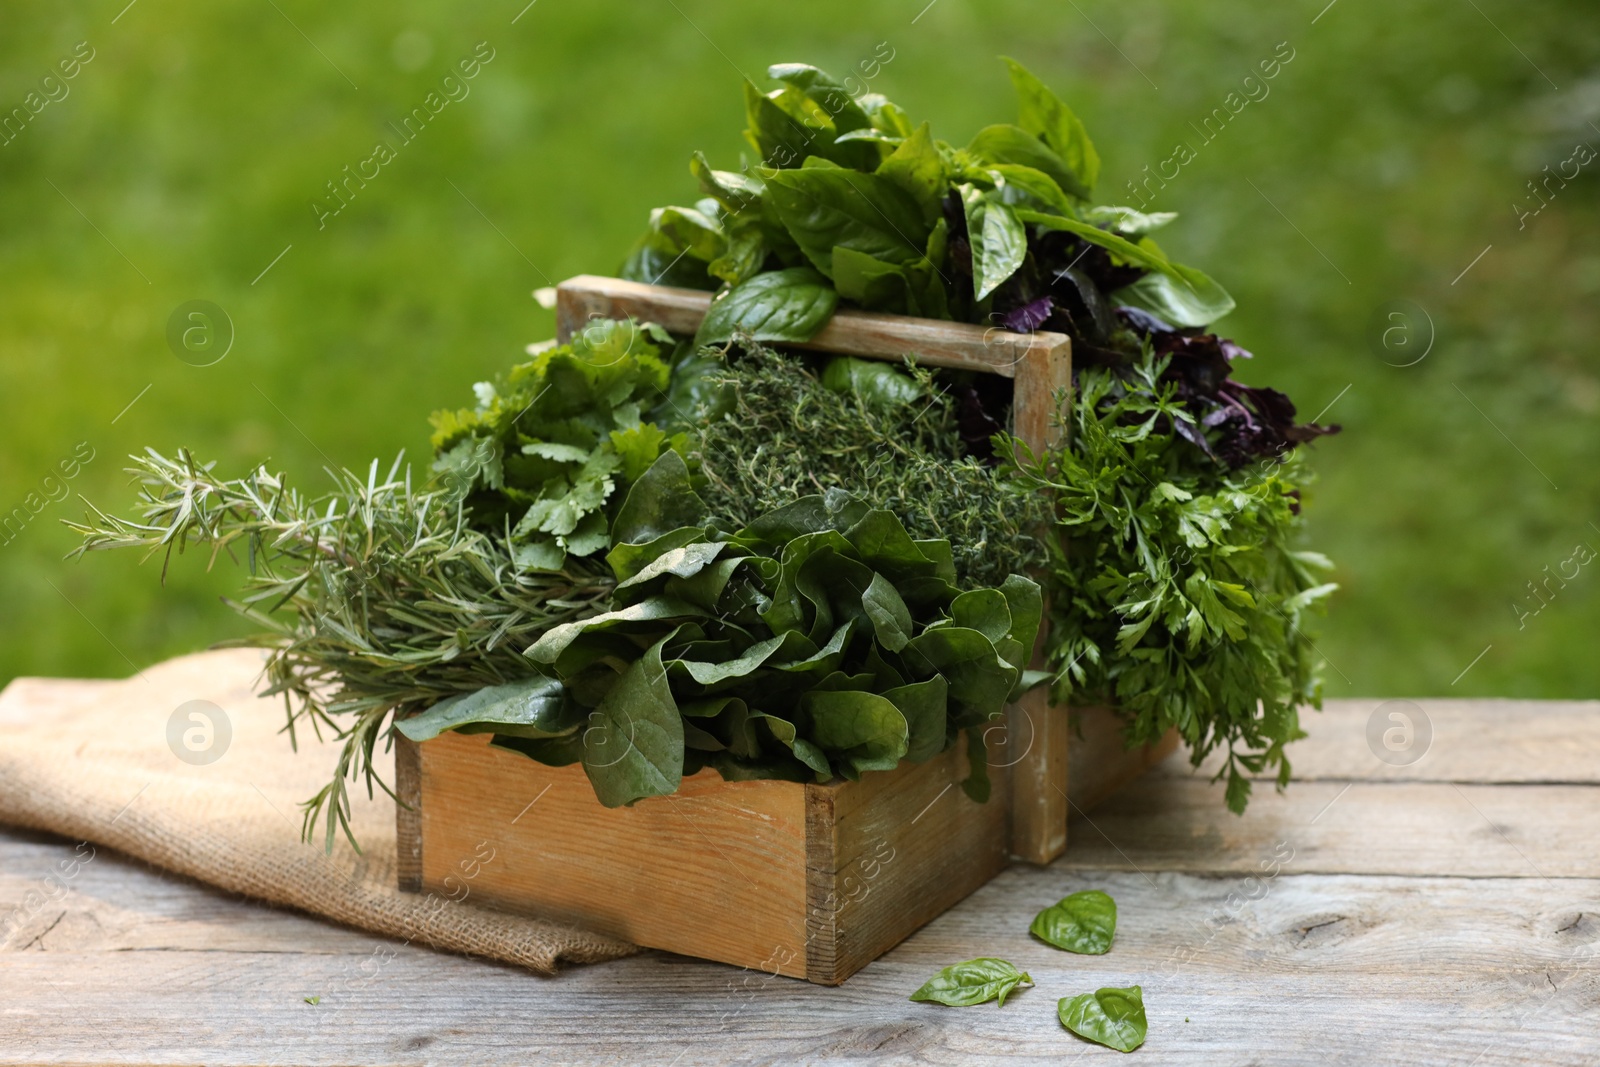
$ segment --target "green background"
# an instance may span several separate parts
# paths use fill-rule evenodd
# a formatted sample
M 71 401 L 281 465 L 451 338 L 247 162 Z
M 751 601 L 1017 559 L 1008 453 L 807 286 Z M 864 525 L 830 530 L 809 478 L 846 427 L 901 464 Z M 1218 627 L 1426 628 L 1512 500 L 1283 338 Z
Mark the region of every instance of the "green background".
M 1240 309 L 1218 326 L 1257 354 L 1240 377 L 1286 389 L 1309 417 L 1324 408 L 1346 431 L 1314 446 L 1321 479 L 1309 501 L 1309 543 L 1335 557 L 1342 587 L 1320 632 L 1330 695 L 1597 696 L 1600 567 L 1587 565 L 1535 615 L 1528 585 L 1600 539 L 1600 357 L 1596 351 L 1598 160 L 1520 225 L 1514 205 L 1537 206 L 1525 184 L 1600 134 L 1600 31 L 1590 4 L 1436 0 L 1401 6 L 1350 0 L 1280 3 L 957 0 L 750 5 L 691 0 L 498 0 L 462 15 L 445 3 L 96 1 L 86 5 L 8 4 L 0 39 L 0 109 L 15 107 L 82 40 L 96 56 L 0 153 L 0 508 L 17 507 L 83 441 L 95 457 L 0 554 L 0 682 L 18 674 L 115 675 L 244 630 L 217 599 L 237 586 L 234 564 L 185 558 L 161 586 L 158 567 L 112 553 L 64 563 L 84 501 L 127 511 L 126 453 L 187 445 L 231 475 L 268 460 L 309 490 L 328 487 L 322 466 L 425 453 L 429 410 L 470 403 L 470 387 L 554 329 L 530 292 L 574 273 L 614 271 L 652 206 L 695 198 L 686 163 L 695 148 L 732 169 L 742 148 L 739 78 L 776 61 L 809 60 L 843 75 L 892 52 L 871 83 L 954 143 L 1014 112 L 1000 53 L 1025 61 L 1079 111 L 1105 160 L 1099 200 L 1122 202 L 1124 183 L 1186 138 L 1200 150 L 1152 206 L 1183 213 L 1162 245 L 1231 288 Z M 484 70 L 321 231 L 309 205 L 346 164 L 353 166 L 481 40 L 495 51 Z M 193 298 L 223 306 L 237 334 L 227 357 L 206 368 L 180 362 L 165 341 L 168 315 Z M 1209 145 L 1190 130 L 1283 41 L 1295 58 Z M 1375 316 L 1401 298 L 1426 312 L 1395 321 L 1389 350 L 1373 341 Z

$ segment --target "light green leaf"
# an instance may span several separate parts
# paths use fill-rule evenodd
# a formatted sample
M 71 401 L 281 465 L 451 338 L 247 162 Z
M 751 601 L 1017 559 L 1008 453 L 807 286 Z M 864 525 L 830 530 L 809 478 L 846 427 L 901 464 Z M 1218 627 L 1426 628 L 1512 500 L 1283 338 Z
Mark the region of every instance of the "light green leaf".
M 1081 1037 L 1122 1052 L 1130 1052 L 1142 1045 L 1147 1035 L 1148 1027 L 1140 985 L 1124 988 L 1106 987 L 1071 998 L 1062 998 L 1058 1003 L 1058 1018 L 1062 1026 Z
M 1018 126 L 1009 124 L 996 124 L 984 128 L 968 143 L 967 152 L 987 164 L 1013 164 L 1033 168 L 1049 176 L 1067 194 L 1088 198 L 1084 186 L 1061 156 L 1035 135 Z
M 911 136 L 902 140 L 895 149 L 879 166 L 876 173 L 894 183 L 911 196 L 921 208 L 925 218 L 930 224 L 942 217 L 942 203 L 949 186 L 949 168 L 933 140 L 929 123 L 923 123 Z
M 764 190 L 764 185 L 759 178 L 741 173 L 716 170 L 711 167 L 703 152 L 696 150 L 692 155 L 690 169 L 704 194 L 715 199 L 731 214 L 737 215 L 758 201 Z
M 1170 264 L 1167 272 L 1150 274 L 1108 295 L 1112 303 L 1140 308 L 1173 325 L 1180 327 L 1206 327 L 1235 309 L 1235 301 L 1219 284 L 1199 270 Z
M 1020 63 L 1005 57 L 1019 101 L 1019 123 L 1022 128 L 1039 137 L 1057 153 L 1073 174 L 1076 187 L 1062 186 L 1081 199 L 1090 199 L 1100 171 L 1100 159 L 1081 121 L 1054 93 Z
M 1083 208 L 1081 215 L 1088 222 L 1110 225 L 1125 234 L 1144 235 L 1166 226 L 1178 217 L 1177 212 L 1142 212 L 1130 207 L 1120 206 L 1097 205 Z
M 1020 984 L 1033 985 L 1031 977 L 1003 959 L 983 957 L 945 967 L 909 997 L 911 1001 L 934 1002 L 950 1006 L 971 1006 L 994 1000 L 1002 1007 L 1007 996 Z
M 974 293 L 976 299 L 983 300 L 1020 268 L 1027 253 L 1027 234 L 1018 216 L 1009 205 L 969 184 L 960 188 L 968 226 L 972 260 Z
M 831 391 L 859 397 L 867 407 L 887 411 L 926 399 L 926 392 L 918 382 L 893 364 L 880 360 L 869 360 L 846 356 L 829 358 L 821 377 L 822 384 Z
M 1109 951 L 1115 934 L 1117 911 L 1114 899 L 1102 891 L 1090 890 L 1072 894 L 1038 913 L 1030 926 L 1030 932 L 1047 943 L 1073 953 L 1099 955 Z

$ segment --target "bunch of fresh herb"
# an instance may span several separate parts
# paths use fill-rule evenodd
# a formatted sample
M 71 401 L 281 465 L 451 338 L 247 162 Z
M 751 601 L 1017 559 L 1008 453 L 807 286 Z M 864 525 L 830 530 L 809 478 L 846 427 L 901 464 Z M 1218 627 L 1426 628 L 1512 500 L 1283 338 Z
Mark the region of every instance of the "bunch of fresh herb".
M 1184 737 L 1196 766 L 1215 748 L 1226 747 L 1227 806 L 1242 812 L 1250 795 L 1250 775 L 1276 766 L 1280 788 L 1290 777 L 1284 745 L 1301 736 L 1296 706 L 1321 703 L 1314 645 L 1302 627 L 1308 611 L 1337 587 L 1315 577 L 1331 566 L 1323 556 L 1295 548 L 1304 475 L 1299 455 L 1292 451 L 1245 468 L 1224 469 L 1188 443 L 1191 436 L 1217 432 L 1197 423 L 1164 373 L 1170 356 L 1148 357 L 1132 369 L 1132 383 L 1104 371 L 1079 375 L 1069 444 L 1034 456 L 1018 441 L 1011 473 L 1029 490 L 1055 494 L 1058 509 L 1048 585 L 1053 597 L 1047 647 L 1058 701 L 1113 704 L 1125 717 L 1129 744 L 1154 743 L 1172 726 Z
M 921 368 L 901 369 L 888 363 L 839 357 L 823 360 L 781 353 L 754 342 L 736 354 L 705 353 L 710 366 L 699 371 L 706 386 L 724 397 L 718 411 L 690 426 L 688 451 L 705 480 L 700 492 L 715 517 L 730 529 L 801 497 L 838 488 L 893 512 L 914 538 L 942 538 L 951 542 L 958 583 L 997 586 L 1010 574 L 1026 574 L 1044 564 L 1044 548 L 1036 533 L 1047 517 L 1043 496 L 1023 491 L 963 447 L 956 392 Z
M 375 461 L 366 477 L 331 470 L 335 489 L 309 498 L 263 467 L 242 479 L 223 480 L 183 450 L 172 460 L 150 451 L 131 468 L 141 487 L 140 519 L 126 520 L 94 510 L 83 523 L 69 523 L 85 540 L 73 554 L 130 546 L 164 554 L 163 577 L 173 554 L 204 546 L 213 565 L 220 554 L 241 550 L 249 570 L 246 595 L 229 605 L 266 631 L 235 643 L 269 648 L 266 694 L 284 696 L 291 740 L 300 724 L 344 741 L 333 780 L 304 806 L 306 834 L 322 815 L 330 848 L 337 825 L 349 835 L 347 780 L 364 774 L 369 792 L 382 783 L 372 759 L 390 716 L 524 677 L 534 670 L 522 650 L 550 628 L 603 610 L 615 582 L 602 562 L 569 558 L 563 569 L 530 569 L 517 561 L 509 543 L 471 528 L 458 490 L 415 491 L 399 460 L 382 479 Z
M 465 496 L 473 525 L 504 536 L 522 565 L 559 570 L 568 557 L 593 556 L 609 544 L 606 508 L 655 461 L 664 447 L 680 447 L 648 415 L 665 397 L 670 372 L 658 343 L 672 344 L 671 338 L 657 327 L 603 319 L 578 332 L 569 344 L 553 347 L 512 368 L 500 380 L 475 384 L 478 405 L 472 409 L 434 413 L 435 472 Z
M 721 289 L 699 334 L 702 342 L 722 342 L 742 333 L 759 340 L 806 341 L 827 323 L 840 298 L 867 309 L 1070 334 L 1077 362 L 1129 369 L 1147 340 L 1175 357 L 1167 367 L 1195 421 L 1217 431 L 1207 437 L 1184 430 L 1190 442 L 1236 465 L 1327 431 L 1294 423 L 1294 406 L 1279 392 L 1230 382 L 1231 362 L 1244 350 L 1199 330 L 1234 308 L 1232 297 L 1204 272 L 1172 262 L 1150 235 L 1177 215 L 1090 204 L 1101 161 L 1079 118 L 1030 71 L 1006 60 L 1018 100 L 1017 121 L 984 127 L 961 148 L 938 139 L 878 93 L 854 98 L 829 74 L 806 64 L 778 64 L 768 70 L 783 86 L 767 94 L 746 82 L 747 138 L 761 162 L 740 172 L 715 171 L 698 152 L 690 165 L 705 197 L 694 206 L 658 209 L 623 270 L 633 280 Z
M 839 491 L 799 498 L 730 535 L 717 530 L 692 486 L 688 466 L 670 450 L 631 489 L 612 526 L 614 545 L 606 558 L 618 580 L 611 611 L 552 628 L 526 651 L 550 676 L 445 703 L 398 724 L 403 733 L 420 742 L 448 729 L 495 733 L 494 743 L 558 766 L 581 761 L 602 804 L 615 806 L 676 791 L 682 776 L 711 765 L 727 779 L 770 778 L 826 781 L 932 758 L 966 730 L 973 773 L 965 788 L 977 800 L 988 796 L 981 728 L 1001 714 L 1004 703 L 1043 677 L 1023 670 L 1038 631 L 1043 603 L 1038 586 L 1022 576 L 1009 576 L 998 589 L 958 590 L 947 540 L 913 540 L 895 516 Z

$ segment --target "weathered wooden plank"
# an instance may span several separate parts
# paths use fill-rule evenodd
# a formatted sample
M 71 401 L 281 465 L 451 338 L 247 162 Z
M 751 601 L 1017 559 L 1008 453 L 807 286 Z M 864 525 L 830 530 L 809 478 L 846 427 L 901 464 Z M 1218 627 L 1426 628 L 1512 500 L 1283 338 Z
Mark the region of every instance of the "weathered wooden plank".
M 1245 815 L 1233 816 L 1224 807 L 1222 785 L 1174 769 L 1182 755 L 1166 760 L 1166 773 L 1151 775 L 1093 811 L 1074 817 L 1074 846 L 1062 863 L 1072 867 L 1230 873 L 1247 872 L 1279 841 L 1296 848 L 1304 870 L 1325 873 L 1496 876 L 1545 878 L 1600 877 L 1600 787 L 1392 782 L 1302 781 L 1278 795 L 1269 784 L 1258 783 Z
M 968 324 L 842 309 L 811 341 L 793 347 L 851 354 L 867 358 L 898 360 L 910 352 L 926 365 L 1015 376 L 1020 365 L 1030 358 L 1044 359 L 1071 349 L 1068 336 L 1054 333 L 1019 334 Z M 654 286 L 612 278 L 582 275 L 563 281 L 557 288 L 558 337 L 565 341 L 592 319 L 627 316 L 654 321 L 673 333 L 694 335 L 709 306 L 712 295 L 704 291 Z
M 1277 877 L 1247 879 L 1014 867 L 837 990 L 662 954 L 572 970 L 555 980 L 329 928 L 331 939 L 309 934 L 318 922 L 235 902 L 210 889 L 160 877 L 106 852 L 84 870 L 68 901 L 75 914 L 26 951 L 0 952 L 0 1063 L 283 1063 L 931 1063 L 990 1064 L 1120 1061 L 1065 1034 L 1054 1020 L 1054 999 L 1105 984 L 1140 983 L 1145 991 L 1152 1032 L 1142 1054 L 1162 1064 L 1593 1064 L 1600 1050 L 1594 1023 L 1600 992 L 1600 881 L 1333 876 L 1297 874 L 1301 855 L 1275 857 Z M 908 1003 L 904 996 L 940 965 L 984 953 L 1009 957 L 1037 982 L 1002 1008 L 960 1010 Z M 1034 911 L 1067 892 L 1092 886 L 1112 892 L 1122 914 L 1116 943 L 1106 957 L 1070 956 L 1031 940 L 1025 928 Z M 71 853 L 72 845 L 0 832 L 0 898 Z M 115 920 L 117 908 L 151 918 L 144 923 Z
M 1303 708 L 1300 717 L 1309 739 L 1288 746 L 1296 780 L 1416 780 L 1495 783 L 1578 782 L 1600 784 L 1600 701 L 1548 701 L 1420 699 L 1401 701 L 1374 698 L 1329 700 L 1321 712 Z M 1378 759 L 1367 739 L 1368 723 L 1377 711 L 1380 748 L 1383 729 L 1404 729 L 1405 723 L 1388 718 L 1391 711 L 1415 718 L 1407 703 L 1422 709 L 1432 732 L 1431 744 L 1414 763 L 1393 765 Z M 1188 765 L 1173 761 L 1154 773 L 1188 775 Z M 1203 766 L 1208 775 L 1221 766 L 1221 756 L 1213 756 Z

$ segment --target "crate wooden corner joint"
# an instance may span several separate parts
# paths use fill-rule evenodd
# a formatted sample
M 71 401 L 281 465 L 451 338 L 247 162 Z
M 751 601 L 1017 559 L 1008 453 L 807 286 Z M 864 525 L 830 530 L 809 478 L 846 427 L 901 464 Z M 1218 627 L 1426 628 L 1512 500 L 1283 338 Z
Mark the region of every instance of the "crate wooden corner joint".
M 958 783 L 967 776 L 964 742 L 931 761 L 863 775 L 857 783 L 727 782 L 710 769 L 685 779 L 678 793 L 617 809 L 602 808 L 580 766 L 553 768 L 488 745 L 488 737 L 447 734 L 418 746 L 396 737 L 400 888 L 454 895 L 462 863 L 471 864 L 470 896 L 486 904 L 570 922 L 656 948 L 835 985 L 988 881 L 1013 859 L 1046 864 L 1065 851 L 1069 806 L 1087 807 L 1169 752 L 1176 738 L 1142 751 L 1124 752 L 1114 716 L 1103 709 L 1079 709 L 1074 725 L 1039 686 L 1013 705 L 990 739 L 991 798 L 981 805 L 968 798 Z M 805 348 L 896 361 L 913 352 L 922 364 L 998 374 L 1014 380 L 1014 432 L 1036 450 L 1051 440 L 1055 396 L 1071 386 L 1070 341 L 1058 333 L 1017 334 L 964 324 L 846 310 L 839 312 Z M 565 341 L 592 319 L 631 316 L 692 336 L 708 309 L 711 294 L 582 275 L 558 286 L 558 339 Z M 1073 725 L 1083 739 L 1068 747 Z

